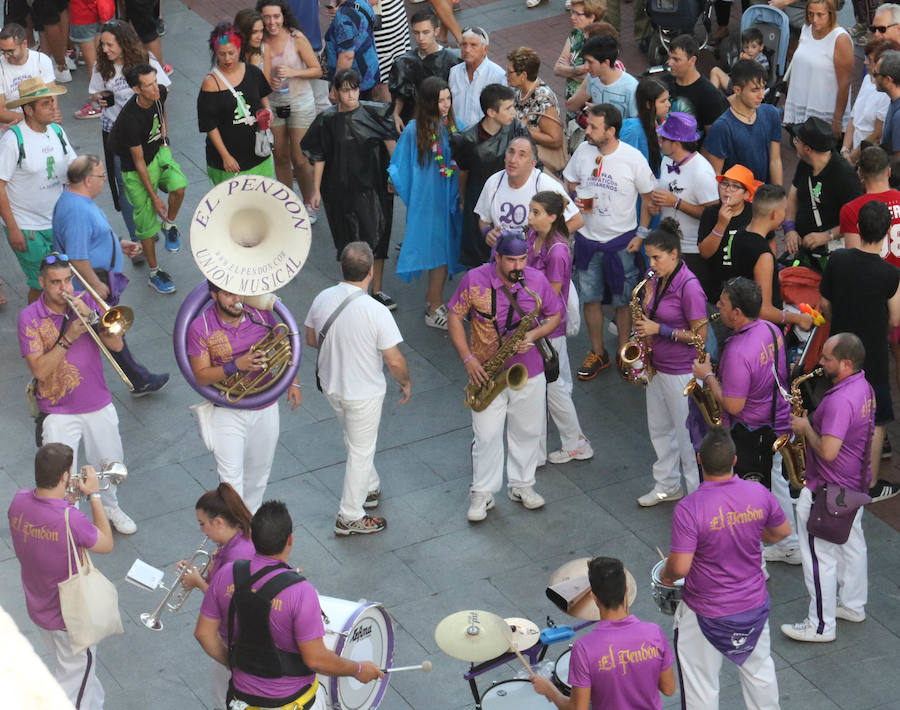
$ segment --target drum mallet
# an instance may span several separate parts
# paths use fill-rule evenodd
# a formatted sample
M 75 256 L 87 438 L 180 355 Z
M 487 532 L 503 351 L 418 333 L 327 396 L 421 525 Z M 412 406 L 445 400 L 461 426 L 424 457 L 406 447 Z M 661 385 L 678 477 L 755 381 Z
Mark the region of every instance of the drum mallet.
M 511 646 L 510 650 L 514 652 L 528 672 L 530 678 L 534 677 L 534 672 L 531 666 L 521 653 L 515 646 Z
M 383 672 L 388 673 L 401 671 L 420 670 L 424 672 L 430 672 L 433 666 L 431 662 L 427 660 L 418 665 L 410 666 L 395 667 L 383 669 Z

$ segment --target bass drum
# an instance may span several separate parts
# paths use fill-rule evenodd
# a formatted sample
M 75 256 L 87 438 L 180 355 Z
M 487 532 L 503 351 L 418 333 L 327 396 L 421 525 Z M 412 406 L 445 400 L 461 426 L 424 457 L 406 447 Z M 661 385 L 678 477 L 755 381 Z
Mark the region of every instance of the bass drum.
M 383 669 L 391 666 L 393 659 L 394 634 L 390 615 L 381 604 L 361 600 L 357 602 L 324 596 L 319 596 L 325 626 L 324 645 L 340 656 L 357 662 L 371 661 Z M 314 710 L 373 710 L 379 706 L 388 687 L 390 673 L 383 678 L 364 685 L 352 677 L 337 677 L 318 676 L 319 686 Z
M 480 702 L 482 710 L 548 710 L 548 699 L 536 693 L 530 681 L 526 679 L 513 679 L 496 683 L 482 695 Z

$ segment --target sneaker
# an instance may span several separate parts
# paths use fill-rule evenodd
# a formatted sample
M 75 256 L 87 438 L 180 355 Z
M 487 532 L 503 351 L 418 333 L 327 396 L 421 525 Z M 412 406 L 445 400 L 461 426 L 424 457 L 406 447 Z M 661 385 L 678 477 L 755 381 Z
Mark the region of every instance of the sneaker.
M 68 70 L 72 71 L 76 70 L 78 65 L 76 59 L 76 51 L 73 49 L 66 51 L 65 58 L 65 63 Z
M 772 545 L 765 548 L 763 554 L 764 559 L 768 562 L 782 562 L 791 565 L 801 565 L 801 555 L 799 547 L 787 547 L 776 545 Z
M 427 326 L 443 330 L 448 330 L 448 319 L 447 317 L 449 312 L 446 306 L 443 304 L 435 310 L 434 313 L 426 313 L 425 318 L 425 324 Z
M 609 355 L 605 350 L 602 356 L 598 356 L 592 351 L 590 351 L 581 366 L 577 371 L 577 375 L 580 380 L 588 380 L 592 379 L 602 370 L 610 366 L 610 362 Z
M 526 0 L 526 8 L 534 8 L 538 6 L 539 6 L 542 1 L 543 0 Z
M 493 508 L 495 504 L 492 494 L 483 492 L 472 491 L 470 495 L 470 504 L 467 514 L 467 519 L 472 522 L 483 521 L 487 515 L 487 511 Z
M 587 460 L 592 458 L 594 453 L 589 441 L 585 437 L 579 440 L 580 447 L 573 451 L 559 450 L 549 453 L 546 459 L 553 464 L 563 464 L 573 460 Z
M 156 32 L 159 37 L 165 36 L 167 28 L 165 20 L 161 17 L 155 19 L 155 26 Z
M 381 492 L 380 488 L 373 491 L 368 492 L 366 499 L 363 505 L 364 509 L 369 509 L 377 507 L 379 503 Z
M 75 119 L 87 119 L 100 117 L 101 113 L 101 107 L 96 103 L 89 100 L 84 105 L 84 106 L 73 114 Z
M 379 291 L 374 293 L 372 297 L 377 301 L 386 307 L 389 311 L 393 311 L 397 309 L 397 304 L 395 300 L 391 297 L 382 291 Z
M 112 527 L 121 534 L 129 535 L 133 534 L 137 531 L 137 527 L 134 521 L 119 507 L 104 507 L 107 517 Z
M 387 526 L 387 521 L 383 518 L 370 516 L 366 515 L 359 519 L 352 521 L 346 521 L 339 515 L 336 520 L 334 528 L 335 535 L 342 536 L 348 536 L 356 534 L 373 534 L 383 531 Z
M 783 634 L 794 640 L 804 642 L 831 642 L 835 640 L 835 633 L 829 635 L 817 633 L 814 625 L 807 618 L 804 621 L 791 624 L 782 624 L 780 628 Z
M 860 623 L 865 621 L 866 616 L 864 612 L 856 612 L 840 604 L 838 604 L 835 609 L 835 618 L 845 620 L 854 623 Z
M 134 267 L 139 267 L 145 264 L 146 260 L 144 254 L 141 252 L 132 257 L 131 258 L 131 262 Z
M 535 491 L 532 486 L 524 486 L 520 487 L 513 487 L 508 490 L 508 497 L 515 502 L 519 502 L 527 509 L 532 510 L 541 508 L 545 505 L 545 501 L 543 497 Z
M 311 205 L 305 203 L 305 209 L 306 209 L 310 225 L 316 224 L 318 220 L 318 210 L 314 209 Z
M 652 507 L 660 503 L 676 501 L 683 497 L 682 489 L 680 488 L 673 492 L 667 493 L 654 488 L 653 490 L 637 499 L 637 503 L 642 507 Z
M 886 436 L 883 443 L 881 458 L 885 460 L 888 460 L 892 458 L 892 447 L 889 439 Z
M 59 84 L 66 83 L 70 83 L 72 79 L 71 71 L 67 68 L 60 70 L 58 67 L 54 69 L 55 79 L 55 83 Z
M 900 492 L 900 484 L 888 481 L 884 479 L 878 479 L 875 485 L 871 487 L 869 493 L 873 502 L 883 501 L 898 495 Z
M 175 292 L 176 288 L 170 276 L 165 272 L 159 269 L 155 274 L 151 274 L 148 280 L 149 286 L 161 294 L 171 294 Z
M 164 228 L 165 238 L 165 247 L 168 252 L 173 253 L 177 253 L 180 249 L 180 234 L 178 228 L 174 225 L 173 225 L 167 229 Z
M 170 377 L 168 373 L 152 375 L 142 385 L 136 386 L 131 395 L 136 398 L 142 397 L 160 391 L 165 387 L 169 381 Z

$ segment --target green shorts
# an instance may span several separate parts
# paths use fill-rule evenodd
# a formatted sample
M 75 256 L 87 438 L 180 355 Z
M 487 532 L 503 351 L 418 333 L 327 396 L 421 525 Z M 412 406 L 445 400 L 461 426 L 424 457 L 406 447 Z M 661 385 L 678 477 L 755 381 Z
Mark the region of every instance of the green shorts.
M 52 229 L 44 230 L 22 230 L 26 240 L 26 252 L 12 250 L 25 275 L 28 286 L 33 289 L 42 290 L 38 279 L 41 261 L 53 251 L 54 238 Z M 4 224 L 3 228 L 8 240 L 9 232 Z
M 238 175 L 259 175 L 275 179 L 274 164 L 273 156 L 269 156 L 263 161 L 257 165 L 249 169 L 240 171 L 239 173 L 232 173 L 207 165 L 207 171 L 208 175 L 214 186 L 219 184 Z
M 154 237 L 162 226 L 160 219 L 155 210 L 151 195 L 146 191 L 137 171 L 123 171 L 122 175 L 126 194 L 134 209 L 134 221 L 136 228 L 136 236 L 140 239 L 149 239 Z M 154 190 L 161 187 L 170 192 L 187 187 L 188 183 L 180 167 L 174 159 L 168 146 L 162 146 L 155 157 L 146 167 Z

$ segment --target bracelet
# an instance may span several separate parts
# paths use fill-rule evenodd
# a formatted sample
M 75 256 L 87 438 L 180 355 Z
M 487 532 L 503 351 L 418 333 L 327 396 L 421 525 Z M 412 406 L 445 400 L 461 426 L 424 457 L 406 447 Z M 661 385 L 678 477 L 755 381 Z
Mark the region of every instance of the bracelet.
M 290 387 L 294 387 L 302 391 L 302 388 L 300 384 L 298 383 L 292 383 L 291 382 Z
M 796 225 L 794 220 L 784 220 L 781 225 L 783 230 L 785 234 L 791 231 L 796 231 Z
M 667 338 L 671 338 L 673 330 L 671 327 L 661 323 L 659 326 L 659 333 L 660 337 Z
M 719 237 L 719 238 L 723 238 L 724 237 L 724 233 L 720 232 L 718 232 L 714 227 L 711 232 L 713 234 Z
M 648 227 L 642 226 L 638 226 L 635 233 L 637 237 L 641 239 L 645 239 L 650 231 Z
M 68 350 L 71 346 L 71 344 L 66 338 L 61 335 L 57 340 L 57 344 L 61 346 L 64 350 Z
M 786 321 L 786 312 L 787 311 L 783 310 L 781 312 L 781 324 L 784 324 Z
M 704 376 L 703 379 L 704 383 L 709 377 L 715 377 L 715 373 L 711 371 Z
M 238 372 L 238 368 L 236 363 L 236 359 L 231 361 L 225 362 L 222 366 L 226 376 L 230 376 Z
M 674 210 L 677 211 L 678 211 L 680 203 L 681 203 L 681 198 L 677 198 L 674 206 Z
M 358 678 L 361 672 L 361 662 L 358 662 L 358 668 L 356 674 L 354 674 L 353 678 Z
M 470 355 L 463 359 L 463 364 L 465 365 L 470 360 L 474 357 L 475 357 L 474 353 L 470 353 Z
M 102 495 L 98 492 L 93 492 L 88 495 L 88 498 L 91 500 L 96 499 L 100 499 Z
M 677 342 L 679 337 L 680 330 L 675 328 L 671 336 L 673 341 Z

